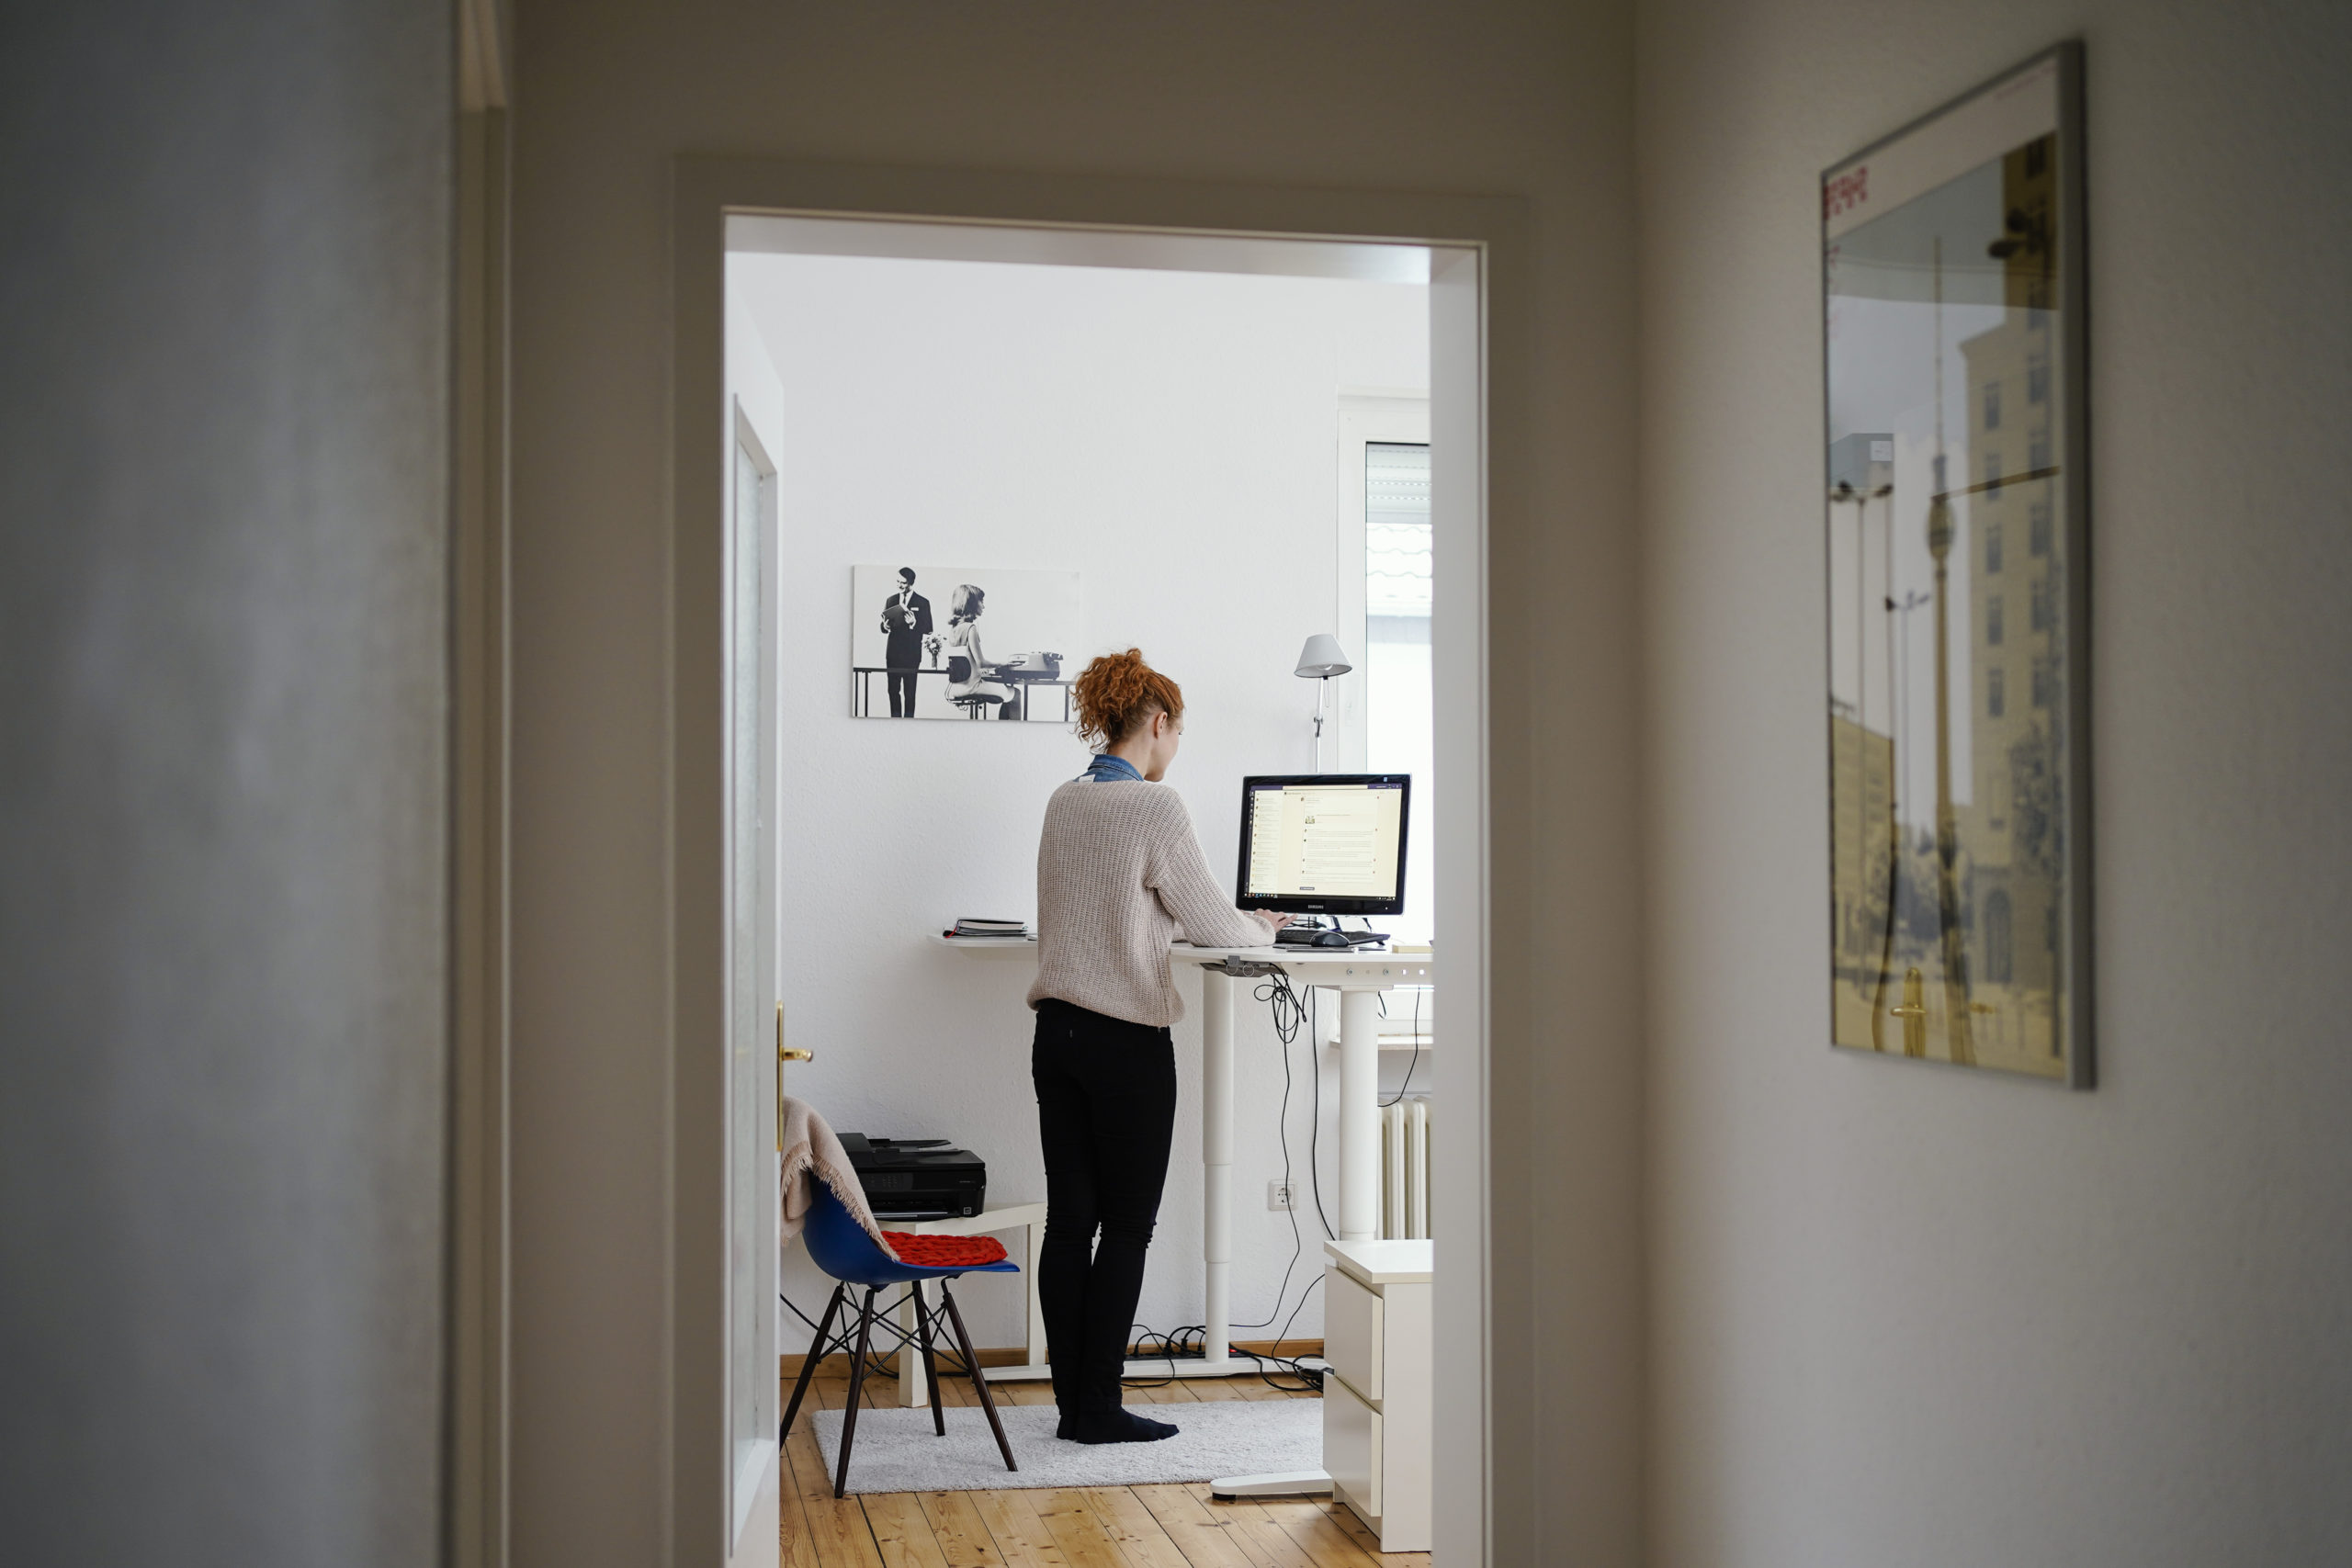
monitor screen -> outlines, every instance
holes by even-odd
[[[1317,774],[1245,777],[1240,835],[1239,908],[1294,913],[1394,914],[1403,912],[1410,777],[1403,774],[1358,775]]]

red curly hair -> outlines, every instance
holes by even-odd
[[[1131,648],[1124,652],[1094,658],[1077,680],[1073,692],[1080,738],[1098,751],[1125,740],[1141,725],[1148,724],[1153,713],[1163,711],[1181,721],[1184,704],[1177,683],[1147,665],[1139,649]]]

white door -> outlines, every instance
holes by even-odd
[[[775,599],[774,467],[739,417],[729,534],[728,720],[729,994],[728,1156],[729,1249],[728,1315],[730,1568],[774,1568],[778,1560],[777,1493],[778,1359],[775,1341],[777,1269],[776,1062],[778,1020],[775,973],[775,655],[770,621]]]

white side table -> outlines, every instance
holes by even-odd
[[[1047,1208],[1042,1201],[984,1210],[979,1215],[921,1221],[878,1222],[883,1229],[918,1235],[978,1235],[1020,1228],[1024,1231],[1025,1335],[1027,1364],[985,1370],[989,1379],[1047,1377],[1046,1345],[1040,1304],[1037,1267],[1039,1243]],[[930,1394],[915,1337],[916,1328],[911,1300],[899,1308],[899,1321],[909,1340],[898,1357],[902,1405],[920,1406],[929,1404]],[[926,1304],[934,1301],[930,1282],[919,1281],[911,1289],[923,1292]]]
[[[1383,1553],[1430,1551],[1433,1527],[1432,1492],[1433,1336],[1431,1296],[1433,1243],[1427,1240],[1327,1241],[1326,1308],[1323,1461],[1334,1493],[1378,1538]]]

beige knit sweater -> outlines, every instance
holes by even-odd
[[[1061,785],[1047,803],[1038,857],[1039,975],[1027,995],[1031,1007],[1049,997],[1134,1022],[1164,1027],[1183,1017],[1183,1008],[1171,976],[1170,942],[1178,936],[1200,945],[1256,946],[1272,942],[1275,928],[1269,919],[1238,910],[1212,875],[1182,798],[1168,785],[1145,782],[1079,780]]]

